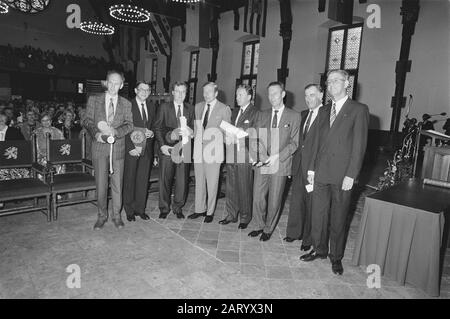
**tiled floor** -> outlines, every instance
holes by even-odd
[[[402,286],[383,277],[380,289],[369,289],[366,285],[367,275],[363,268],[350,266],[350,261],[364,197],[360,198],[352,224],[344,260],[344,276],[332,275],[329,260],[319,260],[309,263],[299,261],[299,242],[287,243],[282,241],[286,226],[289,197],[277,228],[270,241],[264,243],[247,235],[249,230],[237,231],[237,224],[219,225],[218,221],[224,216],[225,199],[219,199],[214,221],[210,224],[202,224],[203,218],[179,220],[171,213],[166,220],[158,219],[157,192],[149,195],[147,212],[152,218],[148,221],[138,220],[132,223],[125,222],[125,228],[117,231],[109,221],[101,231],[93,231],[92,227],[96,219],[96,209],[91,203],[61,208],[58,221],[47,224],[44,216],[38,212],[4,217],[0,218],[0,298],[429,298],[421,291],[409,286]],[[79,265],[81,272],[81,288],[69,289],[66,284],[69,274],[65,269],[72,264]],[[447,250],[440,298],[450,298],[450,255]],[[193,212],[193,187],[184,211],[186,216]]]

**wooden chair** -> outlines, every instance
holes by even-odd
[[[44,167],[36,162],[35,136],[33,135],[32,141],[4,141],[0,142],[0,169],[20,169],[24,168],[30,170],[30,177],[17,179],[0,180],[0,202],[3,203],[10,201],[20,201],[33,200],[32,204],[28,203],[10,208],[0,209],[0,216],[16,214],[24,212],[41,211],[47,216],[47,221],[51,222],[51,195],[50,188],[45,182],[45,178],[47,173]],[[45,205],[39,205],[39,198],[45,197]],[[41,174],[44,181],[37,178],[37,174]]]
[[[96,198],[90,198],[87,193],[96,189],[95,179],[92,174],[93,170],[92,162],[85,158],[85,134],[82,134],[82,139],[51,140],[49,134],[47,137],[47,168],[50,174],[49,184],[51,188],[52,200],[52,210],[53,220],[57,220],[58,214],[58,207],[63,206],[87,202],[96,202]],[[56,167],[69,164],[77,164],[81,166],[81,171],[68,172],[57,175]],[[81,198],[63,198],[61,195],[75,192],[82,192]]]

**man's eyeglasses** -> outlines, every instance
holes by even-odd
[[[337,83],[339,81],[345,81],[345,79],[334,79],[326,81],[327,86],[328,85]]]

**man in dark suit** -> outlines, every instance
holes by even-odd
[[[223,133],[220,127],[221,121],[230,122],[231,116],[231,111],[229,107],[217,100],[218,90],[218,86],[213,82],[209,82],[203,85],[203,93],[204,101],[196,104],[195,109],[194,142],[194,153],[195,191],[195,212],[187,217],[190,219],[195,219],[201,216],[205,216],[204,223],[210,223],[213,221],[216,204],[221,163],[224,161],[224,148]]]
[[[218,223],[225,225],[231,223],[236,223],[238,219],[238,214],[240,214],[240,220],[239,229],[246,229],[252,217],[253,178],[253,173],[252,164],[249,160],[248,148],[249,146],[249,137],[238,139],[234,136],[227,135],[226,139],[230,140],[230,143],[226,143],[226,167],[227,171],[226,182],[226,206],[227,216]],[[239,108],[234,109],[231,116],[231,123],[244,131],[254,127],[254,122],[257,112],[256,108],[251,102],[253,91],[250,85],[239,85],[236,91],[236,98]]]
[[[131,138],[131,133],[126,135],[125,140],[124,186],[123,191],[123,197],[124,207],[128,221],[135,221],[135,216],[139,216],[142,220],[148,220],[149,216],[145,212],[148,190],[148,185],[154,153],[153,151],[154,139],[153,127],[155,118],[155,106],[148,99],[150,92],[150,84],[143,82],[138,82],[135,89],[136,97],[131,102],[131,109],[134,128],[145,130],[145,147],[139,152]]]
[[[248,236],[255,237],[261,234],[260,240],[265,241],[269,240],[277,224],[281,211],[282,197],[285,187],[287,176],[291,175],[292,157],[298,147],[300,120],[300,114],[284,106],[283,99],[286,93],[282,82],[273,82],[268,85],[268,97],[272,107],[271,109],[259,112],[256,121],[256,128],[258,131],[258,137],[256,145],[252,142],[251,151],[250,155],[252,159],[258,158],[255,172],[253,196],[253,217],[255,221],[255,229]],[[257,156],[255,156],[255,150],[257,150]],[[265,198],[268,194],[268,200]]]
[[[292,170],[292,179],[291,200],[286,231],[285,241],[290,242],[297,240],[302,240],[301,250],[308,251],[311,247],[311,193],[307,191],[306,186],[308,185],[307,178],[307,171],[311,164],[315,139],[319,133],[318,124],[319,121],[318,116],[322,106],[323,91],[319,84],[308,84],[305,88],[305,99],[308,109],[301,112],[301,118],[299,146],[293,157]]]
[[[312,195],[312,238],[314,250],[300,257],[304,261],[311,261],[317,258],[325,259],[329,255],[331,261],[333,273],[342,275],[343,271],[342,260],[345,248],[345,240],[346,224],[349,208],[352,188],[361,168],[366,148],[369,122],[369,111],[367,105],[350,100],[346,91],[349,85],[348,74],[345,70],[330,70],[327,77],[327,89],[332,98],[332,104],[324,107],[325,113],[320,124],[320,133],[313,157],[313,163],[308,171],[308,180],[314,187]],[[330,250],[328,245],[330,239]]]
[[[160,169],[159,182],[159,205],[160,213],[159,218],[165,219],[170,212],[172,188],[175,177],[175,183],[173,207],[173,213],[180,219],[184,218],[182,210],[185,204],[188,192],[188,188],[191,156],[191,136],[193,132],[194,122],[194,109],[192,105],[184,102],[187,90],[187,84],[183,82],[175,82],[172,87],[173,102],[163,103],[159,108],[155,124],[155,132],[158,145],[160,149],[159,164]],[[184,117],[189,130],[183,131],[181,126]],[[183,136],[185,136],[185,142],[183,145]]]
[[[124,168],[125,136],[133,130],[133,120],[131,110],[131,103],[126,99],[118,95],[119,90],[123,87],[124,79],[123,74],[117,71],[108,71],[106,82],[107,90],[105,93],[95,96],[91,96],[88,100],[87,105],[86,116],[82,124],[89,132],[93,140],[92,145],[92,160],[94,168],[96,184],[98,213],[98,218],[93,229],[101,229],[104,225],[108,218],[107,202],[108,184],[108,177],[110,178],[112,199],[112,219],[116,228],[122,228],[124,225],[120,215],[122,204],[123,168]],[[115,139],[112,149],[112,158],[110,158],[111,146],[105,139],[105,136],[111,136]],[[99,122],[107,122],[107,129],[102,131],[98,127]],[[113,166],[110,169],[110,160]]]
[[[4,114],[0,114],[0,141],[22,140],[24,140],[25,139],[23,135],[19,129],[12,127],[7,126],[6,124],[8,120],[8,117]]]

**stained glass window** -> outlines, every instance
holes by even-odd
[[[252,41],[250,42],[245,42],[243,45],[243,55],[241,75],[239,84],[240,83],[252,86],[253,90],[253,99],[255,96],[257,80],[257,76],[259,59],[259,49],[260,45],[259,41]]]
[[[357,24],[355,25],[345,25],[332,28],[329,32],[329,39],[327,57],[326,66],[322,81],[326,82],[326,75],[329,70],[336,69],[341,69],[346,70],[349,74],[349,87],[347,88],[347,92],[350,98],[354,98],[356,94],[357,84],[357,77],[359,66],[360,53],[362,37],[362,24]],[[324,96],[325,102],[331,101],[331,97],[327,91]]]
[[[189,67],[190,65],[189,74],[189,78],[187,82],[188,84],[188,90],[187,94],[188,100],[190,104],[194,105],[196,101],[196,93],[198,78],[198,69],[199,51],[192,51],[190,55],[190,60]]]
[[[151,81],[150,82],[151,93],[154,94],[156,93],[157,74],[157,58],[153,58],[155,59],[152,59]]]

